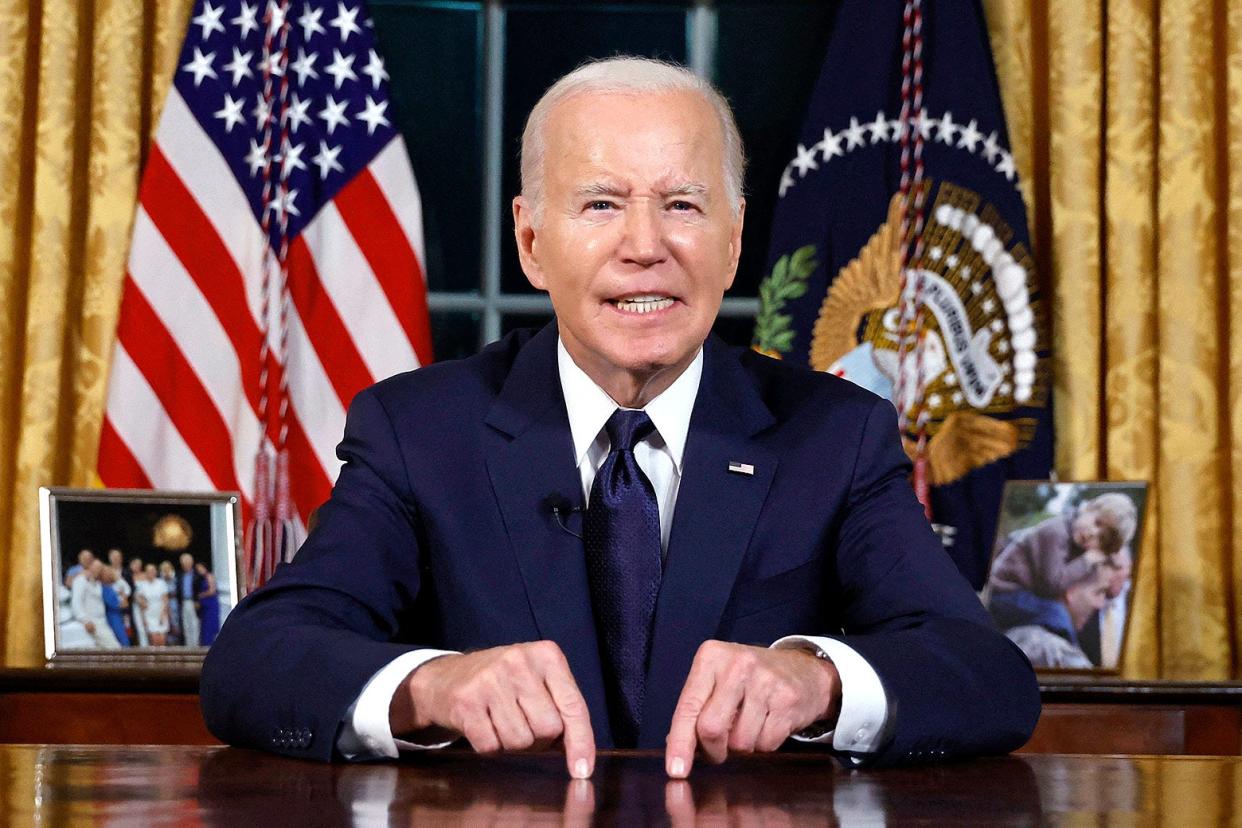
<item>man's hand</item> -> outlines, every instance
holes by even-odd
[[[841,694],[839,674],[832,662],[801,650],[778,650],[709,640],[699,648],[675,710],[666,746],[666,770],[671,777],[683,778],[689,775],[697,744],[711,762],[722,763],[730,751],[741,753],[776,751],[791,734],[815,722],[836,719],[840,712]]]
[[[478,753],[545,749],[562,736],[569,772],[575,778],[588,778],[594,769],[595,747],[588,709],[560,647],[549,641],[503,646],[472,653],[437,657],[415,669],[395,695],[390,708],[390,723],[394,736],[439,728],[465,736]]]

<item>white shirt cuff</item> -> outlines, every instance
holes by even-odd
[[[791,635],[782,638],[772,644],[771,648],[817,650],[833,662],[840,676],[842,697],[840,712],[835,729],[813,738],[793,736],[794,740],[812,743],[831,743],[834,750],[852,753],[870,753],[879,750],[887,730],[889,707],[886,695],[877,673],[865,659],[852,648],[837,639],[820,636]]]
[[[370,678],[346,713],[336,744],[337,750],[347,759],[397,758],[399,750],[420,750],[444,748],[452,741],[429,745],[421,745],[393,738],[389,721],[389,711],[393,697],[408,675],[423,664],[435,658],[456,652],[431,649],[419,649],[402,654],[383,667]]]

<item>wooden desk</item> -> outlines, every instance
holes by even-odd
[[[1139,682],[1070,676],[1042,678],[1043,715],[1032,739],[1022,751],[1036,753],[1242,755],[1242,683]],[[197,670],[161,672],[132,668],[99,671],[70,667],[53,669],[0,669],[0,743],[109,744],[219,744],[207,731],[199,711]]]
[[[561,757],[549,754],[487,758],[459,752],[429,753],[395,764],[347,765],[316,764],[223,747],[1,746],[0,751],[0,824],[24,825],[105,824],[228,825],[457,825],[588,824],[593,820],[620,825],[693,824],[696,819],[721,824],[797,825],[951,823],[1036,825],[1061,822],[1199,825],[1238,824],[1237,804],[1242,802],[1242,759],[1049,755],[988,759],[936,767],[849,772],[817,753],[734,759],[719,767],[697,766],[688,782],[669,782],[657,753],[612,752],[600,757],[594,778],[580,783],[568,780]]]

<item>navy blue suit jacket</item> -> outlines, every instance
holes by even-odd
[[[295,559],[233,611],[202,666],[202,706],[209,728],[225,742],[329,760],[344,714],[369,677],[402,652],[422,647],[468,650],[549,638],[562,648],[589,707],[598,745],[611,745],[604,684],[581,541],[559,527],[548,505],[550,494],[580,503],[581,490],[557,368],[555,327],[512,335],[467,360],[437,364],[381,382],[354,398],[338,453],[346,464],[315,528]],[[1027,659],[993,628],[979,601],[945,554],[913,495],[891,404],[845,381],[728,347],[712,336],[705,344],[704,371],[692,418],[655,621],[639,747],[662,748],[674,707],[698,646],[709,638],[764,645],[790,633],[839,636],[872,664],[884,686],[895,716],[891,739],[870,761],[885,764],[1013,750],[1029,737],[1040,712],[1037,687]],[[754,465],[753,476],[728,471],[731,460]]]

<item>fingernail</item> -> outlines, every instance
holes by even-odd
[[[589,777],[589,766],[586,759],[583,758],[576,761],[574,765],[573,775],[579,779],[585,779]]]
[[[679,757],[675,757],[671,762],[669,768],[670,775],[674,777],[680,778],[685,776],[685,760]]]

